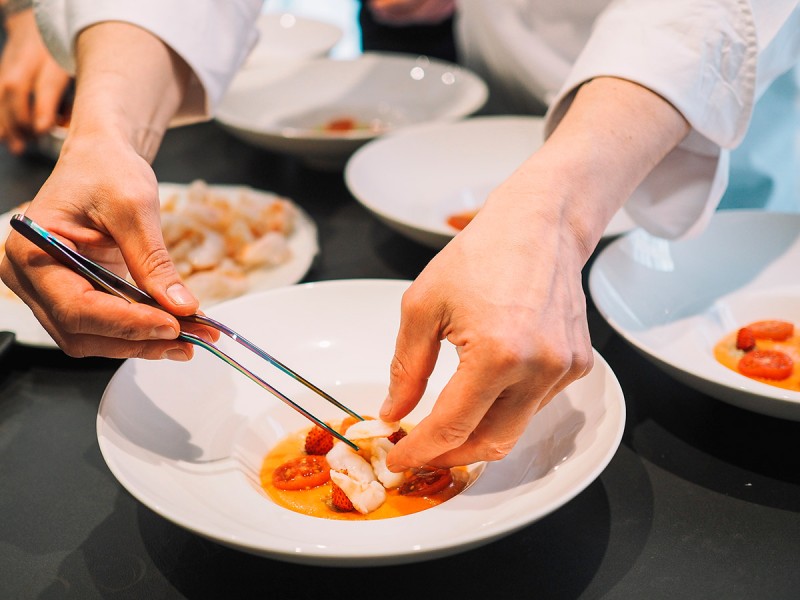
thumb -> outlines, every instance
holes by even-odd
[[[380,410],[380,417],[386,421],[394,421],[403,418],[416,406],[425,391],[428,380],[435,366],[441,345],[438,329],[434,323],[422,316],[416,317],[411,314],[412,310],[404,306],[394,354],[391,363],[389,393]]]
[[[188,315],[197,312],[200,303],[183,283],[169,255],[163,239],[158,208],[135,218],[134,222],[117,241],[126,264],[135,282],[148,293],[169,312],[179,315]]]

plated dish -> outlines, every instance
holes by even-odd
[[[543,143],[543,118],[522,116],[486,116],[471,118],[456,122],[418,125],[386,136],[371,142],[358,150],[347,163],[345,170],[346,183],[353,196],[380,220],[398,232],[422,244],[439,249],[448,243],[459,230],[447,223],[453,215],[476,210],[482,205],[490,191],[513,173],[516,168]],[[606,230],[605,236],[611,237],[629,230],[635,225],[624,211],[619,211]]]
[[[800,420],[800,392],[781,388],[750,378],[725,366],[715,359],[714,347],[722,338],[746,324],[769,319],[779,319],[794,323],[800,323],[800,215],[751,211],[727,210],[717,212],[703,234],[693,239],[671,242],[649,236],[640,230],[634,231],[608,245],[597,257],[589,275],[590,292],[597,308],[616,331],[652,362],[680,381],[713,397],[751,411],[787,419]]]
[[[292,204],[294,215],[292,232],[286,237],[285,246],[281,244],[280,264],[268,264],[248,270],[241,278],[237,271],[236,288],[238,293],[248,293],[270,289],[298,282],[305,276],[319,250],[316,224],[300,207]],[[56,344],[35,318],[28,307],[0,282],[0,328],[15,332],[18,343],[26,345],[45,348],[57,348]],[[275,198],[275,194],[243,186],[221,185],[209,185],[206,189],[220,200],[236,205],[248,197],[258,201],[269,202]],[[192,288],[199,298],[203,309],[220,301],[228,291],[225,287],[226,278],[216,278],[212,280],[203,277],[196,280]],[[185,184],[163,183],[158,185],[162,202],[183,198],[197,188]],[[0,216],[0,238],[4,241],[10,231],[10,218],[17,211],[13,210]],[[184,272],[183,276],[189,276],[189,272]]]
[[[261,15],[256,23],[260,38],[245,62],[243,69],[251,68],[276,59],[309,59],[326,55],[342,38],[343,32],[339,27],[331,23],[288,12],[270,12]]]
[[[559,508],[589,485],[605,468],[619,445],[624,424],[624,398],[614,374],[598,354],[591,374],[571,385],[535,418],[512,453],[503,461],[488,464],[469,488],[438,506],[402,517],[365,521],[344,521],[309,517],[280,507],[263,492],[258,478],[263,459],[280,439],[309,425],[304,418],[207,353],[201,353],[185,364],[133,360],[125,362],[109,383],[98,411],[97,432],[100,449],[112,473],[136,498],[166,518],[198,534],[240,550],[287,561],[321,565],[374,565],[412,562],[451,554],[484,544],[523,527]],[[351,280],[297,285],[243,297],[211,307],[209,315],[239,329],[279,359],[358,412],[375,415],[386,393],[387,373],[399,320],[399,301],[409,281]],[[340,419],[343,414],[300,385],[263,364],[251,365],[283,392],[324,419]],[[457,364],[456,351],[445,343],[421,404],[406,419],[413,424],[421,421]]]
[[[216,117],[220,124],[238,138],[261,148],[295,156],[318,168],[341,169],[352,152],[371,139],[390,131],[419,123],[452,120],[471,114],[483,105],[488,95],[486,84],[476,75],[460,66],[422,56],[388,53],[367,52],[353,59],[272,60],[255,68],[245,69],[236,76],[218,109]],[[356,126],[342,130],[328,127],[329,123],[342,120],[352,121]]]

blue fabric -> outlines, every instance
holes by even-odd
[[[756,105],[750,127],[741,145],[731,153],[730,184],[719,206],[720,210],[745,208],[787,212],[800,212],[800,70],[795,69],[775,80]]]

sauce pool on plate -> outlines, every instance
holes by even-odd
[[[740,374],[776,387],[794,391],[800,391],[800,336],[792,322],[774,319],[753,322],[726,335],[714,346],[714,356],[719,363]]]
[[[392,518],[416,513],[438,505],[454,497],[466,488],[470,480],[470,474],[465,467],[446,469],[427,468],[409,471],[398,476],[397,484],[383,487],[380,493],[385,495],[377,506],[365,512],[354,508],[342,490],[332,482],[327,455],[335,465],[340,461],[334,456],[349,448],[344,443],[336,441],[338,448],[332,451],[332,442],[323,439],[325,434],[333,439],[330,434],[316,426],[293,433],[282,440],[264,457],[260,474],[261,487],[276,504],[295,512],[320,518],[343,520],[371,520]],[[357,440],[360,450],[359,456],[368,458],[373,441]],[[410,428],[403,425],[401,434]],[[336,430],[343,431],[341,425]]]

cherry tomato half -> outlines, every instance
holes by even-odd
[[[326,483],[330,478],[330,467],[325,457],[321,455],[309,455],[294,458],[279,466],[274,470],[272,478],[273,485],[278,489],[291,490],[309,489]]]
[[[446,488],[452,481],[452,477],[450,469],[430,467],[423,467],[413,470],[409,478],[400,486],[399,491],[400,495],[413,496],[430,496]]]
[[[775,380],[782,380],[787,378],[792,374],[793,368],[793,362],[790,356],[782,352],[775,350],[754,350],[745,354],[740,360],[738,364],[739,371],[744,375],[751,377],[757,377]]]
[[[790,322],[779,320],[762,320],[750,324],[746,327],[750,329],[756,339],[768,339],[778,341],[784,341],[793,335],[794,331],[794,325]]]

